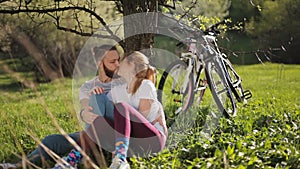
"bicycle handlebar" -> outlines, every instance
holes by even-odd
[[[192,34],[196,37],[200,36],[198,35],[200,34],[196,32],[200,32],[204,34],[204,35],[208,35],[217,36],[221,33],[220,29],[218,29],[218,26],[222,24],[224,24],[228,21],[225,19],[221,21],[215,24],[214,24],[205,30],[203,31],[195,29],[192,28],[186,25],[179,22],[178,21],[179,26],[180,24],[181,30],[184,30],[191,34]]]
[[[220,29],[218,29],[218,26],[227,22],[227,20],[225,19],[217,23],[212,25],[205,30],[203,31],[197,28],[193,28],[182,22],[171,17],[167,17],[170,19],[171,19],[173,24],[175,24],[170,28],[166,28],[172,30],[172,32],[176,34],[180,34],[183,33],[186,39],[187,38],[196,39],[197,41],[203,39],[203,36],[206,35],[210,35],[216,37],[221,33]],[[177,47],[182,46],[183,46],[185,42],[183,41],[180,42],[176,44]]]
[[[227,22],[226,19],[223,20],[211,26],[202,32],[206,35],[210,35],[208,34],[212,33],[216,36],[220,34],[222,32],[218,29],[217,29],[219,25],[224,24]]]

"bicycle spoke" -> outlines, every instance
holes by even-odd
[[[221,112],[226,116],[234,116],[236,112],[236,106],[234,100],[233,100],[230,88],[227,84],[225,77],[221,69],[221,67],[218,67],[214,64],[219,64],[214,62],[209,62],[207,65],[206,73],[210,88],[212,92],[214,98]]]
[[[167,68],[164,73],[159,83],[158,98],[160,100],[164,107],[167,119],[168,121],[168,118],[174,121],[174,117],[178,115],[178,114],[187,110],[187,109],[193,101],[194,99],[194,94],[193,92],[194,88],[194,84],[192,76],[188,75],[188,73],[186,69],[186,66],[184,62],[180,60],[176,61]]]

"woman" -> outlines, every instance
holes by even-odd
[[[148,57],[139,52],[133,52],[122,61],[119,66],[118,75],[124,79],[126,83],[116,85],[112,87],[111,94],[111,98],[115,104],[114,109],[114,120],[113,122],[103,117],[98,117],[87,130],[83,133],[85,141],[83,142],[88,143],[90,139],[94,140],[96,142],[100,142],[102,147],[104,142],[114,147],[114,156],[110,168],[130,168],[126,160],[127,156],[132,154],[139,155],[143,155],[148,152],[156,153],[162,150],[165,145],[167,134],[166,124],[163,110],[161,105],[158,101],[155,86],[156,75],[155,68],[149,65]],[[83,157],[77,150],[73,150],[68,156],[67,160],[73,167]],[[87,145],[81,145],[82,146],[89,146]]]

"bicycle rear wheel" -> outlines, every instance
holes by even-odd
[[[171,63],[163,73],[158,86],[158,99],[164,107],[164,111],[166,115],[167,123],[171,124],[175,121],[175,117],[179,114],[186,111],[190,107],[194,100],[194,79],[192,75],[187,73],[187,67],[186,63],[181,60],[176,60],[175,62]]]
[[[236,104],[233,97],[232,92],[225,78],[224,72],[221,68],[220,64],[218,62],[214,61],[210,61],[206,63],[206,67],[205,71],[208,84],[214,99],[219,109],[223,114],[227,118],[236,116]]]

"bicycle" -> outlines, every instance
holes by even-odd
[[[175,31],[184,32],[187,36],[186,41],[182,41],[177,44],[178,47],[183,44],[187,44],[187,52],[183,52],[179,58],[179,59],[170,64],[163,72],[158,85],[158,98],[164,106],[168,105],[171,109],[168,111],[174,113],[170,114],[166,114],[166,118],[173,119],[179,114],[188,110],[188,109],[194,102],[195,94],[200,91],[198,99],[198,102],[200,102],[208,85],[218,108],[223,114],[227,118],[236,116],[237,110],[236,102],[243,102],[252,97],[251,91],[243,89],[240,76],[238,74],[235,70],[225,54],[220,51],[216,39],[220,32],[216,30],[218,25],[222,23],[222,21],[205,31],[195,30],[181,24],[179,31],[177,27]]]

